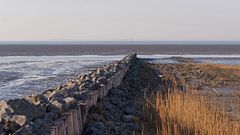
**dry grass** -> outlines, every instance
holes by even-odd
[[[229,109],[229,105],[231,110],[234,108],[232,104],[227,101],[233,101],[226,99],[227,102],[213,95],[205,94],[192,93],[193,91],[197,91],[198,86],[209,86],[210,88],[222,86],[229,86],[235,88],[239,87],[240,73],[240,66],[231,66],[216,64],[176,64],[168,65],[162,64],[164,65],[158,65],[158,69],[160,70],[163,75],[163,86],[161,92],[156,93],[148,97],[146,104],[144,108],[146,115],[149,120],[144,126],[146,131],[142,134],[151,135],[155,134],[158,135],[240,135],[240,121],[233,121],[228,114]],[[179,93],[178,89],[180,85],[187,86],[186,93]],[[238,108],[237,111],[229,111],[238,116],[240,115],[240,111]],[[234,106],[240,106],[240,100],[236,100],[236,104],[234,101]],[[151,129],[151,134],[146,129],[150,127]],[[238,98],[236,95],[234,98]],[[225,97],[228,98],[233,98],[231,97]]]
[[[182,93],[178,93],[170,93],[166,96],[160,94],[156,94],[150,103],[146,106],[147,110],[153,107],[156,112],[151,111],[150,116],[151,114],[152,121],[155,125],[156,130],[155,133],[157,135],[240,135],[240,126],[239,122],[234,122],[229,119],[230,118],[221,114],[224,114],[216,110],[214,105],[210,106],[206,106],[205,97],[201,96],[198,96],[194,94]],[[155,102],[154,107],[152,103]],[[153,117],[153,113],[155,116]]]
[[[214,87],[218,87],[229,86],[235,87],[239,82],[240,78],[240,67],[239,65],[235,65],[231,66],[231,65],[211,64],[174,64],[170,65],[162,64],[163,65],[158,65],[160,70],[164,74],[166,78],[169,78],[169,74],[171,76],[175,75],[175,76],[179,83],[188,83],[189,85],[193,85],[196,90],[198,86],[199,85]]]

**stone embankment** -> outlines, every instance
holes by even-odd
[[[109,91],[108,95],[99,100],[96,105],[91,108],[88,113],[87,119],[85,123],[83,131],[83,135],[143,135],[141,134],[149,135],[153,135],[156,128],[154,128],[155,123],[152,123],[149,118],[151,118],[150,113],[146,109],[146,98],[151,96],[154,92],[159,91],[160,86],[162,80],[159,76],[159,74],[150,63],[145,62],[141,59],[137,59],[130,67],[120,86],[113,88]]]
[[[40,135],[78,135],[83,131],[83,127],[87,118],[88,110],[93,106],[97,104],[97,100],[102,98],[107,95],[110,89],[118,87],[129,68],[132,63],[136,60],[136,54],[132,53],[124,57],[122,60],[111,63],[110,64],[94,70],[88,74],[80,74],[77,78],[71,79],[65,84],[52,89],[46,90],[42,94],[36,95],[31,95],[21,99],[17,99],[5,101],[0,101],[0,134],[3,135],[11,134],[18,135],[33,135],[31,134]],[[128,120],[128,116],[126,116],[125,120]]]

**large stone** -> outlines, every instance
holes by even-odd
[[[5,130],[7,134],[12,134],[16,132],[17,130],[21,128],[21,126],[15,122],[13,121],[6,121],[4,124],[3,129],[4,127],[4,132]]]
[[[81,80],[85,79],[86,75],[87,74],[81,74],[78,76],[79,80]]]
[[[91,84],[89,82],[85,82],[83,83],[79,86],[79,88],[80,90],[89,88]]]
[[[108,82],[107,78],[106,77],[102,77],[97,80],[98,83],[107,84]]]
[[[66,88],[69,89],[77,91],[79,90],[79,86],[77,82],[73,82],[71,81],[66,84]]]
[[[23,115],[13,115],[12,117],[11,115],[10,121],[16,122],[18,125],[23,126],[26,122],[26,117]]]
[[[60,99],[64,98],[64,94],[63,96],[61,93],[54,91],[53,91],[49,97],[48,98],[48,99],[50,102],[56,99]],[[62,92],[64,92],[63,90]]]
[[[100,88],[101,86],[101,84],[96,82],[97,83],[92,83],[89,88],[89,90],[96,90]]]
[[[89,81],[90,83],[91,79],[89,75],[86,75],[84,79],[84,82]]]
[[[0,100],[0,123],[2,120],[2,118],[10,115],[13,114],[14,111],[13,110],[7,103],[7,102],[2,100],[1,102]]]
[[[67,109],[65,101],[61,100],[60,98],[59,100],[55,100],[51,102],[53,106],[57,109],[62,112],[66,110]]]
[[[99,77],[96,76],[92,78],[92,82],[97,82],[97,81]]]
[[[4,125],[3,127],[6,132],[7,130],[7,134],[11,134],[15,132],[23,126],[26,122],[26,117],[22,115],[13,115],[9,117],[5,117],[4,122],[3,121]]]
[[[68,97],[63,100],[66,102],[66,107],[69,109],[78,107],[77,106],[77,100],[75,98],[71,97]]]
[[[15,115],[25,115],[27,119],[33,119],[38,118],[44,116],[45,112],[45,108],[44,110],[40,104],[38,105],[34,105],[34,104],[30,102],[25,99],[14,99],[16,100],[11,100],[7,101],[7,103],[13,110]]]
[[[31,94],[33,95],[27,96],[23,99],[25,99],[29,102],[35,105],[40,105],[41,103],[41,107],[44,103],[45,105],[48,101],[48,99],[44,96],[40,94],[39,95],[35,95]]]
[[[103,71],[101,68],[98,68],[96,72],[97,74],[102,75]]]
[[[86,101],[88,99],[88,95],[86,91],[82,91],[80,92],[76,92],[72,93],[72,95],[75,99],[80,100]]]
[[[60,85],[57,87],[57,90],[61,90],[63,87],[64,86]]]
[[[8,123],[15,124],[21,126],[22,126],[26,123],[27,119],[26,116],[22,115],[11,115],[13,116],[5,117],[4,122],[4,123]]]
[[[53,91],[47,91],[49,90],[45,91],[44,90],[43,95],[44,97],[49,100],[51,96],[55,93],[57,92]]]

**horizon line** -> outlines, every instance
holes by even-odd
[[[240,40],[21,40],[9,41],[5,40],[7,41],[0,41],[0,45],[40,45],[38,44],[47,45],[64,45],[68,44],[77,45],[120,45],[118,44],[125,45],[144,45],[148,44],[155,45],[184,45],[182,44],[189,45],[213,45],[219,45],[223,44],[240,45]]]

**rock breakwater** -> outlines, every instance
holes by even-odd
[[[85,123],[83,131],[83,135],[140,135],[144,134],[148,135],[152,135],[154,130],[154,124],[149,123],[149,112],[145,113],[144,108],[145,103],[146,105],[146,97],[159,90],[161,79],[158,72],[152,67],[150,63],[147,63],[138,58],[130,67],[120,86],[112,88],[107,95],[97,102],[97,105],[91,108],[88,113],[87,119]]]
[[[55,88],[44,91],[42,94],[36,95],[29,95],[24,98],[5,101],[0,102],[0,134],[30,135],[34,134],[39,135],[76,135],[81,133],[83,129],[89,109],[94,105],[96,105],[98,99],[100,99],[107,95],[110,89],[114,88],[119,86],[123,78],[128,70],[130,66],[136,59],[136,53],[131,53],[123,58],[119,61],[114,62],[92,71],[88,74],[82,74],[75,78],[70,79],[66,84],[58,86]]]

